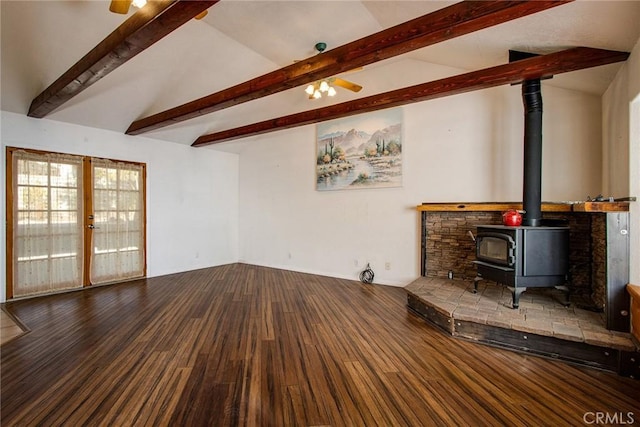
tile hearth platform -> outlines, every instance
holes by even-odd
[[[8,342],[17,337],[22,335],[28,331],[28,329],[22,325],[14,318],[8,314],[0,307],[0,346]]]
[[[553,288],[531,288],[521,295],[519,309],[511,308],[512,296],[508,287],[487,281],[481,281],[478,286],[478,292],[473,294],[473,280],[452,280],[428,277],[421,277],[405,287],[408,295],[408,307],[453,336],[519,351],[541,355],[579,364],[617,372],[623,375],[640,378],[636,361],[640,360],[638,350],[629,333],[608,330],[605,326],[606,322],[604,313],[592,311],[587,300],[578,296],[572,296],[570,307],[563,306],[563,293]]]

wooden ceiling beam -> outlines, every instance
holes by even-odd
[[[218,92],[135,121],[127,129],[126,134],[136,135],[227,108],[350,70],[476,31],[567,3],[573,0],[545,1],[503,1],[464,1],[341,46]]]
[[[42,118],[144,50],[219,1],[157,0],[150,1],[122,24],[35,98],[32,102],[28,113],[29,117]]]
[[[529,79],[546,78],[559,74],[624,61],[628,58],[630,53],[580,47],[549,54],[537,56],[489,68],[441,79],[434,81],[321,108],[294,114],[200,136],[191,146],[198,147],[315,123],[408,104],[508,84],[517,84]]]

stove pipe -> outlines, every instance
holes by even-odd
[[[540,79],[525,80],[522,84],[522,94],[525,113],[524,118],[524,165],[523,188],[523,208],[525,212],[522,224],[526,226],[540,226],[542,221],[541,206],[541,179],[542,157],[542,97],[540,85]]]

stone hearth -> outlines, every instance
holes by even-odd
[[[507,287],[490,282],[478,284],[478,293],[473,293],[473,281],[421,277],[405,287],[408,295],[408,306],[429,321],[453,336],[501,347],[554,358],[574,363],[616,372],[639,379],[638,363],[633,361],[640,360],[640,354],[629,333],[606,329],[604,314],[580,307],[589,300],[579,295],[573,295],[570,307],[563,306],[563,293],[552,288],[533,288],[522,294],[519,309],[511,309],[511,293]]]

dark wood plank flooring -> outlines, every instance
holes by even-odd
[[[607,373],[467,342],[447,336],[407,310],[404,289],[239,264],[230,265],[57,295],[7,303],[4,307],[32,330],[1,347],[1,421],[3,426],[156,425],[183,426],[249,425],[274,426],[309,426],[550,425],[583,425],[585,413],[631,414],[640,423],[640,382]]]

